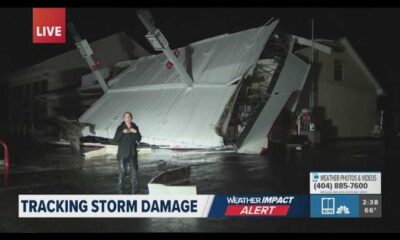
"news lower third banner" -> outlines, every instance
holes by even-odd
[[[381,172],[311,172],[309,177],[310,195],[19,195],[18,205],[20,218],[209,218],[232,217],[300,217],[323,218],[377,218],[382,217]]]
[[[309,217],[310,212],[308,195],[184,195],[180,196],[160,195],[155,196],[149,195],[19,195],[19,217],[22,218],[208,218],[231,217]]]

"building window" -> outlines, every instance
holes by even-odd
[[[43,80],[39,83],[41,84],[41,89],[40,93],[42,93],[42,94],[47,92],[48,85],[47,80]]]
[[[33,94],[35,97],[38,93],[39,95],[39,82],[34,82],[34,87]]]
[[[343,64],[340,60],[334,59],[334,80],[337,81],[343,81],[344,75],[343,68]]]
[[[26,84],[25,87],[25,99],[29,99],[30,97],[30,92],[31,84]]]

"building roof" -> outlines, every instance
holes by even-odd
[[[123,32],[119,32],[99,40],[90,43],[93,50],[95,58],[100,61],[101,66],[111,66],[119,61],[137,58],[142,56],[149,55],[147,51]],[[80,68],[88,69],[90,71],[86,63],[75,47],[74,49],[48,59],[39,63],[15,72],[6,77],[6,79],[14,81],[23,78],[46,72],[57,72]]]
[[[355,61],[360,67],[365,74],[366,74],[367,78],[375,88],[376,90],[376,94],[378,95],[382,95],[385,93],[384,92],[380,84],[379,83],[370,71],[369,69],[364,62],[357,53],[347,38],[342,38],[338,40],[348,51]]]
[[[357,53],[354,48],[348,40],[347,38],[343,37],[336,41],[328,40],[316,39],[314,43],[314,48],[327,54],[330,54],[334,50],[338,50],[342,51],[342,50],[346,49],[349,54],[354,60],[356,64],[360,67],[367,77],[368,81],[375,87],[377,95],[383,95],[384,92],[381,86],[364,62]],[[309,40],[305,39],[295,36],[299,40],[301,40],[300,44],[307,45],[311,49],[312,44]],[[303,54],[311,55],[311,52],[307,52],[300,50]]]

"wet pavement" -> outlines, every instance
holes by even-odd
[[[383,186],[383,219],[297,219],[275,218],[231,218],[209,219],[52,219],[18,219],[18,194],[113,194],[118,174],[115,156],[110,156],[88,159],[84,159],[68,147],[64,146],[37,144],[27,142],[11,153],[11,166],[8,186],[0,186],[0,232],[168,232],[330,232],[334,231],[347,232],[400,231],[398,221],[393,220],[399,215],[393,201],[385,197],[385,190],[390,197],[399,195],[392,188]],[[147,194],[147,183],[161,171],[179,166],[191,166],[190,185],[196,185],[198,194],[309,194],[309,171],[381,171],[385,183],[385,158],[388,162],[387,148],[381,141],[371,140],[353,140],[351,141],[340,141],[299,153],[292,153],[289,158],[281,151],[269,151],[266,156],[246,155],[230,153],[174,152],[166,150],[156,150],[150,155],[144,155],[139,158],[139,172],[140,194]],[[393,179],[386,177],[387,182]],[[385,202],[389,204],[386,210]]]

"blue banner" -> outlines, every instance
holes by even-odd
[[[360,217],[359,211],[360,207],[359,205],[360,199],[359,195],[327,195],[311,195],[310,205],[311,207],[311,217],[314,218],[356,218]]]

